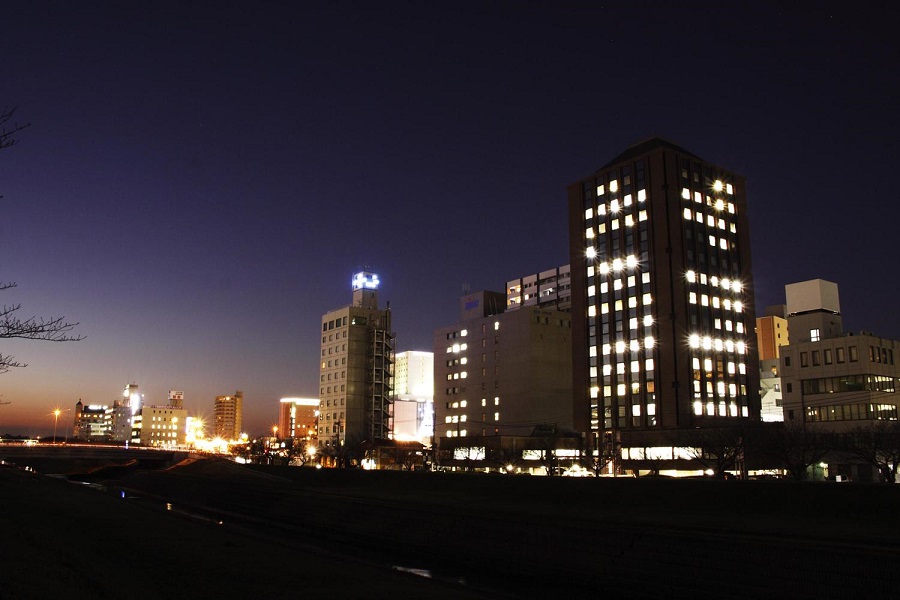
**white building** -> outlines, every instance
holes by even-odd
[[[395,394],[393,404],[392,421],[393,439],[401,441],[417,441],[425,445],[430,445],[433,433],[434,397],[434,352],[414,351],[401,352],[395,356],[394,387]]]

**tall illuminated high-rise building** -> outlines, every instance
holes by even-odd
[[[351,281],[352,304],[322,315],[318,442],[320,446],[335,446],[350,442],[355,444],[390,439],[390,407],[393,394],[394,338],[391,328],[390,307],[379,309],[377,292],[380,282],[377,274],[365,270],[354,275]]]
[[[216,397],[214,407],[214,432],[215,436],[226,440],[236,440],[240,438],[242,425],[243,393],[239,389],[232,396],[220,396]]]
[[[672,430],[729,424],[759,418],[758,365],[754,334],[755,317],[744,178],[708,162],[682,148],[658,137],[632,146],[568,190],[574,355],[575,422],[577,430],[591,434],[591,440],[617,438],[626,459],[630,448],[672,448]]]

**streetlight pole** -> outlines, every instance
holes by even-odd
[[[54,427],[53,444],[57,443],[56,437],[57,429],[58,419],[61,413],[61,409],[57,408],[53,411],[54,419]]]

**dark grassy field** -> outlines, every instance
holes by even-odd
[[[31,477],[14,485],[0,479],[0,494],[5,496],[17,487],[42,489],[38,500],[19,502],[26,516],[54,515],[31,530],[27,520],[0,516],[0,524],[32,539],[32,546],[51,556],[73,584],[60,587],[82,591],[102,576],[94,570],[90,582],[77,574],[79,563],[115,565],[116,574],[103,583],[106,594],[86,597],[118,597],[113,591],[142,579],[154,584],[150,566],[176,561],[174,580],[191,579],[161,595],[148,592],[144,597],[197,597],[210,597],[212,590],[284,593],[297,589],[355,597],[466,597],[689,597],[896,597],[900,578],[896,573],[900,550],[900,486],[770,481],[727,481],[651,479],[572,479],[515,476],[321,470],[285,467],[246,467],[219,460],[199,460],[165,470],[129,472],[103,482],[111,491],[106,495],[61,482]],[[0,582],[0,599],[30,597],[29,576],[9,576],[5,567]],[[411,579],[390,570],[395,565],[429,570],[439,580]],[[124,488],[132,500],[121,500],[112,491]],[[25,590],[25,595],[8,595],[7,589]],[[65,525],[76,517],[78,529]],[[181,510],[195,517],[175,516]]]

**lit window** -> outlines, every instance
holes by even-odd
[[[608,314],[609,310],[609,304],[607,303],[602,303],[601,306],[601,314]]]
[[[689,303],[692,304],[696,304],[697,302],[697,294],[694,292],[690,292],[689,295]]]
[[[630,255],[626,257],[626,266],[631,269],[635,268],[637,265],[637,259],[634,255]]]
[[[460,418],[460,422],[466,422],[467,420],[467,415],[462,415]]]
[[[703,410],[702,402],[700,401],[694,401],[693,405],[694,413],[695,415],[700,416],[703,414]]]
[[[628,300],[628,304],[629,308],[636,308],[637,306],[637,298],[635,297],[630,297]],[[644,295],[648,297],[649,294]]]
[[[703,222],[703,216],[701,212],[699,211],[698,210],[695,214],[696,216],[696,220],[697,222],[702,224]]]
[[[695,192],[694,195],[694,199],[695,203],[702,203],[702,194],[699,192]]]
[[[619,353],[623,353],[625,350],[625,342],[620,340],[621,341],[617,341],[615,346],[616,348],[616,352]]]
[[[596,306],[592,306],[594,305],[588,307],[588,316],[591,317],[595,317],[596,315]]]
[[[736,373],[736,367],[734,362],[729,361],[728,364],[727,369],[729,374],[733,374],[732,375]]]
[[[716,245],[716,238],[714,235],[710,235],[709,238],[709,245],[713,247],[717,246]]]
[[[703,349],[707,350],[711,350],[712,346],[712,341],[711,337],[705,335],[702,339],[702,345]]]
[[[613,260],[612,265],[613,270],[617,272],[622,270],[623,266],[623,261],[619,258],[617,258]]]
[[[602,216],[606,215],[606,204],[602,204],[597,206],[597,214],[598,216]]]
[[[599,387],[597,386],[592,386],[590,389],[590,397],[593,398],[597,398],[599,394]]]
[[[500,401],[499,397],[495,397],[494,400],[494,405],[497,406],[499,405],[499,401]]]
[[[716,199],[714,206],[715,210],[720,211],[724,210],[725,208],[725,204],[723,200],[719,199],[717,201]]]
[[[635,340],[631,340],[629,346],[630,350],[633,352],[638,352],[640,349],[640,345],[639,341]]]
[[[682,193],[682,198],[686,200],[690,200],[690,192],[688,188],[683,188]]]
[[[707,226],[711,228],[715,226],[715,219],[713,216],[709,215],[708,217],[707,215]]]
[[[645,360],[645,370],[648,371],[653,371],[654,369],[654,360],[651,358]]]
[[[601,234],[605,234],[606,232],[606,224],[604,223],[602,223],[598,225],[598,233]]]
[[[647,211],[645,210],[640,210],[638,216],[638,220],[641,221],[646,221],[647,219]]]
[[[707,294],[702,294],[701,297],[701,305],[704,306],[709,306],[709,298]]]
[[[626,394],[626,385],[624,384],[618,384],[617,387],[617,395],[620,396],[625,396]]]
[[[598,185],[597,188],[597,195],[600,196],[604,195],[605,191],[605,186],[603,185]]]
[[[593,246],[589,246],[586,250],[586,255],[588,259],[592,259],[596,257],[596,250]]]
[[[645,293],[642,298],[642,302],[644,306],[648,306],[651,305],[652,301],[652,297],[650,293]]]
[[[720,230],[725,230],[726,228],[725,220],[720,218],[717,222],[717,225]]]
[[[735,214],[735,206],[734,204],[729,202],[727,206],[728,206],[728,212],[731,214]]]
[[[609,344],[604,344],[602,347],[602,353],[605,357],[606,356],[610,355],[611,351],[611,345]]]
[[[620,208],[618,200],[614,199],[610,202],[610,209],[612,213],[616,213],[618,212]]]
[[[625,373],[625,362],[621,362],[616,364],[616,370],[617,374],[622,375],[626,374]]]
[[[686,272],[686,277],[689,282],[694,283],[696,280],[696,275],[694,271],[690,270]]]
[[[745,354],[745,346],[744,342],[740,341],[736,342],[736,347],[737,353],[742,355]]]
[[[466,329],[462,329],[460,334],[462,338],[467,336],[467,331]]]
[[[640,371],[639,361],[634,360],[636,361],[631,361],[630,370],[632,373],[636,373]]]
[[[614,231],[619,229],[619,220],[614,218],[611,222],[611,230],[615,230]]]
[[[629,288],[634,287],[636,284],[636,277],[632,275],[633,276],[629,276],[627,280],[627,284]]]
[[[744,333],[744,327],[742,322],[737,322],[736,328],[736,332],[739,333]]]
[[[594,232],[593,227],[588,227],[585,232],[585,237],[588,239],[593,239],[594,237]]]
[[[645,327],[649,327],[653,325],[653,320],[652,316],[648,315],[645,315],[643,319],[643,324]]]
[[[699,348],[701,343],[700,338],[697,334],[693,334],[689,336],[689,344],[691,348]]]
[[[726,239],[722,237],[719,241],[719,245],[721,249],[726,250],[728,249],[728,244]]]
[[[601,283],[600,288],[600,294],[604,294],[608,293],[609,289],[609,285],[607,281],[605,281]]]
[[[618,185],[616,180],[614,180],[609,183],[610,191],[614,192],[618,191]]]
[[[644,342],[644,347],[648,349],[650,349],[654,348],[655,344],[655,338],[652,336],[646,336]]]
[[[623,286],[622,281],[623,280],[617,279],[613,281],[613,289],[616,290],[621,290]]]
[[[612,366],[608,364],[604,364],[603,367],[603,375],[606,376],[610,376],[612,373]]]
[[[715,413],[715,404],[712,402],[708,402],[706,406],[707,415],[711,416],[716,414]]]
[[[704,370],[708,372],[712,372],[712,360],[710,359],[704,359]]]
[[[598,270],[601,275],[606,275],[609,271],[609,267],[608,263],[604,262],[603,262],[598,265]]]
[[[715,191],[720,192],[723,190],[724,186],[723,187],[723,182],[720,180],[716,180],[714,183],[713,188]]]
[[[645,272],[641,274],[642,283],[645,284],[649,284],[650,282],[650,276],[649,272]]]
[[[593,285],[589,286],[587,292],[589,297],[591,297],[595,295],[595,286]]]
[[[632,205],[632,195],[628,194],[624,196],[623,201],[623,206],[627,207]]]
[[[719,297],[715,296],[712,299],[712,303],[714,308],[719,308],[720,304],[720,301]]]
[[[500,414],[499,412],[495,412],[494,415],[494,419],[495,421],[499,421]]]
[[[683,213],[686,220],[691,220],[693,217],[692,211],[688,208],[685,208]]]
[[[596,357],[597,355],[597,347],[593,345],[589,347],[589,357]]]
[[[736,301],[733,303],[734,311],[738,313],[742,312],[742,302],[740,301]]]
[[[494,330],[499,330],[499,327],[500,325],[498,321],[494,323]],[[466,347],[462,348],[465,349],[465,348]]]
[[[637,198],[639,202],[642,202],[646,200],[646,191],[642,189],[643,190],[639,190],[637,194]]]
[[[733,189],[732,184],[728,183],[727,185],[726,183],[726,191],[729,195],[733,195]]]
[[[631,227],[634,225],[634,221],[632,215],[626,215],[625,218],[625,226],[627,227]]]

